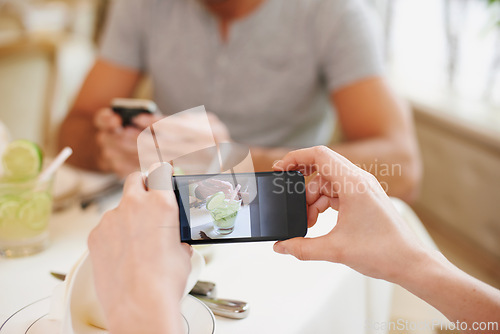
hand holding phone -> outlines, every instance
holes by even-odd
[[[157,108],[154,102],[146,100],[128,99],[114,99],[112,102],[112,108],[104,108],[97,111],[94,117],[94,124],[96,128],[96,140],[100,154],[98,159],[98,163],[101,170],[113,172],[119,176],[124,177],[137,170],[139,166],[137,147],[137,138],[142,130],[151,124],[159,118],[151,116],[157,114]],[[139,115],[152,115],[148,116],[136,117]]]
[[[192,249],[179,242],[177,205],[173,192],[146,191],[140,173],[133,173],[127,177],[119,206],[103,215],[100,223],[90,234],[88,242],[95,282],[95,288],[107,322],[107,329],[119,333],[142,333],[146,323],[154,333],[182,333],[182,324],[178,307],[191,269],[190,260]],[[120,305],[120,317],[112,316],[116,305]],[[166,320],[151,323],[151,317]],[[144,276],[144,272],[148,273],[146,280]],[[133,282],[145,282],[138,285]],[[137,312],[138,308],[144,312]],[[132,318],[134,321],[125,321]]]
[[[298,238],[276,243],[274,249],[279,253],[290,254],[302,260],[322,260],[342,263],[368,276],[385,279],[397,283],[401,273],[408,273],[415,269],[415,260],[425,252],[424,248],[398,212],[380,184],[374,176],[358,167],[341,155],[326,147],[314,147],[291,152],[273,166],[277,170],[300,169],[307,175],[312,175],[318,171],[308,183],[307,195],[309,227],[315,224],[319,214],[330,208],[339,211],[336,226],[326,235],[314,238]]]
[[[143,114],[134,119],[134,126],[122,127],[122,118],[116,113],[109,108],[102,108],[95,113],[93,121],[96,129],[95,140],[99,150],[98,163],[101,170],[116,173],[119,177],[124,177],[137,170],[139,166],[137,146],[137,138],[143,129],[156,120],[157,116],[147,116]]]

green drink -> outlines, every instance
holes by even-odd
[[[39,180],[39,175],[42,165],[43,155],[41,150],[36,144],[26,140],[17,140],[8,144],[2,154],[3,175],[0,176],[0,256],[14,257],[33,254],[42,250],[46,247],[48,239],[48,223],[52,208],[52,198],[51,193],[52,179]]]
[[[5,181],[0,181],[0,255],[10,257],[23,256],[33,254],[42,250],[46,247],[48,239],[48,225],[49,219],[52,209],[51,180],[41,183],[36,180],[20,181],[21,182]]]
[[[221,235],[227,235],[233,232],[238,212],[241,206],[241,199],[237,200],[233,199],[226,199],[223,192],[218,192],[210,197],[208,201],[206,206],[214,220],[214,228],[216,232]]]

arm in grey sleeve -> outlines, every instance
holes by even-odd
[[[316,23],[319,44],[319,58],[320,70],[326,81],[327,88],[331,92],[365,78],[382,75],[384,71],[381,52],[382,48],[380,25],[374,13],[365,3],[358,0],[346,0],[344,1],[331,1],[327,3],[324,9],[320,14]]]
[[[143,37],[144,27],[142,23],[144,18],[144,9],[147,5],[148,1],[140,0],[116,0],[112,2],[112,7],[108,15],[105,28],[100,47],[99,57],[103,59],[119,65],[139,70],[143,70],[144,66],[144,61],[145,45]]]

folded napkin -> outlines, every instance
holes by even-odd
[[[50,309],[46,319],[56,320],[61,323],[60,334],[80,334],[107,333],[106,329],[107,325],[103,310],[98,300],[94,285],[91,261],[87,251],[74,265],[66,277],[65,281],[56,287],[51,298]],[[187,282],[184,295],[187,295],[197,281],[205,264],[203,257],[196,251],[194,251],[191,260],[192,269]]]

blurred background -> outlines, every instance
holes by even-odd
[[[459,267],[487,283],[500,288],[500,11],[500,1],[478,0],[365,0],[377,15],[383,28],[387,73],[395,88],[410,104],[413,110],[424,167],[424,176],[420,195],[413,207],[444,254]],[[57,130],[94,59],[108,8],[112,0],[0,0],[0,120],[6,125],[13,139],[26,138],[39,143],[49,155],[54,153]],[[395,290],[392,317],[414,320],[433,319],[443,317],[430,306],[400,289]],[[149,97],[151,88],[146,77],[137,93],[137,97]]]

